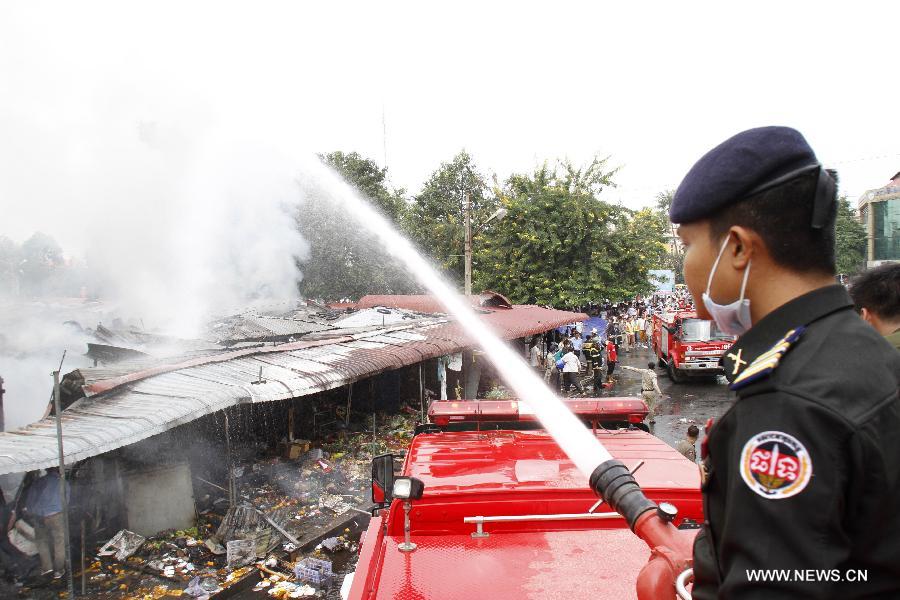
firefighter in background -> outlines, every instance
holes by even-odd
[[[603,345],[599,337],[592,333],[592,338],[593,342],[589,350],[589,363],[593,380],[593,390],[595,394],[599,394],[602,390],[605,378],[604,372]]]
[[[731,409],[709,427],[700,454],[709,472],[703,490],[706,521],[694,544],[694,599],[900,598],[900,399],[900,355],[857,315],[847,291],[835,282],[836,176],[822,167],[801,133],[786,127],[765,127],[741,132],[708,152],[690,170],[676,191],[669,213],[685,246],[684,276],[700,318],[713,319],[723,332],[740,336],[721,362],[737,398]],[[761,581],[752,574],[759,569],[781,570],[787,577]],[[804,577],[809,572],[825,573],[824,577]]]
[[[582,352],[585,358],[586,364],[586,370],[588,374],[593,374],[593,359],[594,355],[593,353],[594,347],[597,341],[595,338],[595,333],[592,331],[582,345]]]

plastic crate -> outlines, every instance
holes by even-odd
[[[297,563],[294,568],[294,573],[298,580],[321,587],[330,587],[333,582],[332,562],[330,561],[312,558],[304,558]]]

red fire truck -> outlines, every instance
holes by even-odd
[[[647,406],[642,400],[631,398],[565,400],[569,408],[589,427],[612,455],[613,471],[593,472],[590,483],[518,401],[435,401],[429,412],[431,422],[418,427],[398,474],[392,454],[373,460],[373,500],[381,507],[365,532],[356,571],[345,578],[341,596],[352,600],[421,598],[438,599],[616,598],[675,598],[677,579],[683,581],[689,573],[691,546],[702,516],[698,467],[667,445],[635,425],[647,415]],[[625,507],[634,497],[645,503],[637,510]],[[592,489],[607,489],[602,501]],[[613,423],[626,425],[615,429],[606,428]],[[627,479],[630,483],[609,491]]]
[[[721,356],[734,343],[734,337],[725,334],[719,330],[713,321],[699,319],[694,311],[679,311],[653,315],[653,325],[652,344],[660,365],[665,365],[670,378],[675,383],[683,382],[689,376],[716,376],[724,373],[719,363]]]

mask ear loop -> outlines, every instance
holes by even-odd
[[[727,246],[729,240],[729,236],[726,236],[723,245],[722,245],[715,261],[709,275],[708,282],[706,290],[706,294],[709,295],[712,280],[724,251]],[[746,284],[746,278],[745,276],[744,285]],[[743,286],[742,288],[742,298],[743,296]]]
[[[752,263],[752,259],[750,259],[746,268],[745,269],[740,295],[739,301],[743,302],[744,298],[745,289],[748,281],[749,273],[750,268]]]

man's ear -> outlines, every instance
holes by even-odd
[[[860,312],[861,318],[877,329],[879,325],[877,316],[866,308],[862,308]]]
[[[742,270],[746,268],[752,258],[759,256],[763,250],[764,246],[761,238],[755,231],[741,226],[732,226],[729,230],[727,235],[733,238],[735,244],[725,251],[727,256],[723,256],[723,260],[730,257],[731,266],[736,270]]]

